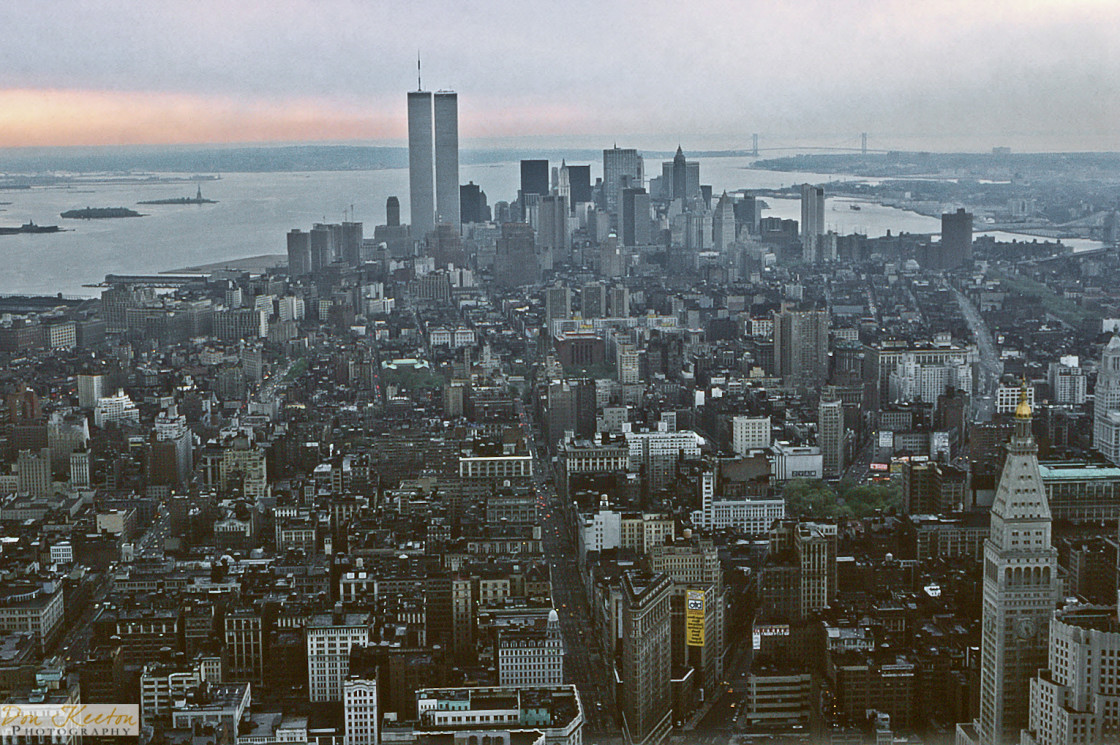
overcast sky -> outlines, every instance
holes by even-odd
[[[458,90],[463,144],[515,138],[617,139],[620,144],[667,148],[679,141],[743,146],[754,131],[767,143],[807,142],[856,146],[860,131],[868,131],[872,145],[955,149],[1007,143],[1029,149],[1120,149],[1120,1],[897,0],[633,1],[551,0],[547,2],[316,0],[147,0],[136,2],[5,0],[0,5],[0,146],[83,144],[240,142],[324,140],[402,143],[406,132],[405,91],[416,86],[416,50],[422,52],[425,88]]]

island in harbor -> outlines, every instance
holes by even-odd
[[[137,204],[144,205],[178,205],[201,204],[214,204],[218,201],[204,198],[201,193],[201,188],[199,187],[194,197],[184,197],[141,201]]]
[[[74,219],[106,219],[115,218],[138,217],[143,216],[142,214],[130,209],[122,207],[111,207],[99,208],[85,207],[87,208],[70,210],[60,213],[61,218]]]

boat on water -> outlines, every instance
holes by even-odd
[[[49,226],[41,225],[37,225],[30,221],[18,227],[0,227],[0,235],[27,234],[52,233],[61,232],[61,228],[56,225]]]
[[[849,206],[851,210],[855,211],[859,211],[861,210],[861,206],[857,204],[850,204]]]

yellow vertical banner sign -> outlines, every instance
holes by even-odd
[[[701,590],[686,590],[686,645],[693,647],[703,647],[705,643],[705,593]]]

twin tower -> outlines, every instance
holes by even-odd
[[[412,234],[414,238],[421,238],[433,230],[437,222],[451,224],[458,228],[460,220],[457,96],[455,92],[444,91],[436,92],[417,90],[408,93],[409,184]]]

